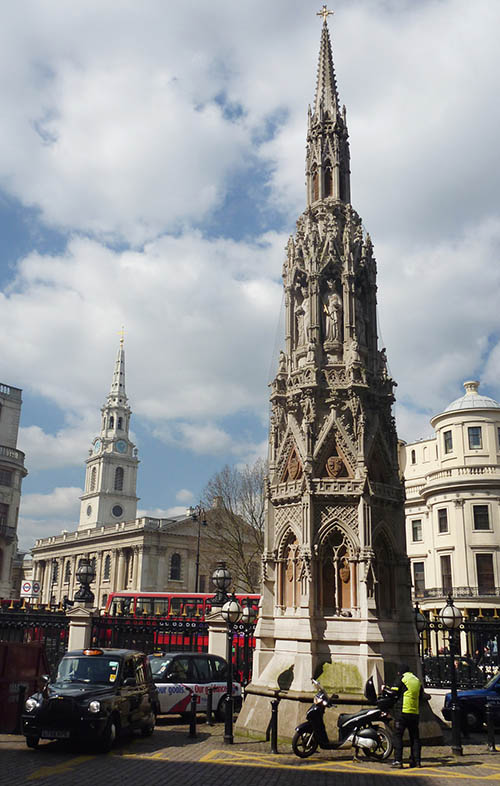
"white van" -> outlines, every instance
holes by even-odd
[[[205,653],[183,652],[162,652],[150,655],[149,660],[154,681],[158,689],[160,709],[160,714],[184,714],[190,712],[191,698],[194,693],[197,699],[197,710],[204,713],[207,708],[208,689],[212,687],[212,708],[217,720],[224,720],[225,700],[227,688],[227,662],[221,657]],[[242,700],[241,685],[237,682],[233,682],[234,709],[240,709]]]

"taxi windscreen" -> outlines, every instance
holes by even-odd
[[[108,685],[113,684],[117,679],[119,667],[119,662],[116,658],[112,658],[105,656],[77,656],[63,658],[59,665],[55,682],[57,684],[73,682],[79,682]]]

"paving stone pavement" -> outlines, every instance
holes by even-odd
[[[53,742],[43,742],[37,751],[28,749],[22,736],[0,735],[0,785],[70,786],[122,786],[126,783],[135,786],[151,786],[156,783],[167,783],[171,786],[225,786],[232,783],[241,786],[262,786],[264,779],[282,786],[355,786],[371,782],[396,784],[402,779],[406,786],[448,785],[460,781],[475,782],[500,781],[500,754],[487,754],[485,735],[474,735],[464,747],[464,757],[452,757],[449,746],[424,748],[422,769],[391,770],[390,764],[365,760],[353,763],[351,751],[320,751],[305,761],[293,756],[289,743],[280,742],[278,755],[271,754],[269,743],[236,736],[234,745],[225,745],[223,741],[224,728],[220,723],[211,727],[199,722],[195,739],[188,737],[188,727],[174,719],[162,719],[151,738],[131,737],[122,739],[110,754],[102,755],[87,749],[70,748]]]

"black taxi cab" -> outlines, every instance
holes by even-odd
[[[55,679],[51,681],[45,676],[43,690],[27,698],[22,716],[22,730],[29,748],[37,748],[40,739],[94,742],[103,753],[109,751],[118,735],[126,731],[140,730],[144,737],[153,733],[159,707],[157,690],[152,678],[150,666],[146,654],[137,651],[121,649],[94,648],[67,652],[60,661]]]

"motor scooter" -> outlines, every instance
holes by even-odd
[[[335,693],[329,697],[318,681],[312,680],[318,691],[314,698],[313,703],[306,713],[306,721],[296,728],[292,741],[293,752],[300,758],[306,758],[314,754],[317,748],[332,750],[353,746],[354,750],[354,759],[358,758],[360,748],[366,757],[384,761],[391,755],[393,748],[393,740],[389,729],[375,725],[376,721],[390,722],[391,718],[387,710],[394,705],[397,696],[387,688],[377,697],[372,677],[365,684],[365,696],[370,703],[377,706],[372,709],[361,710],[353,714],[341,713],[338,719],[338,740],[333,742],[329,740],[324,723],[324,709],[336,706],[333,701],[339,697]]]

